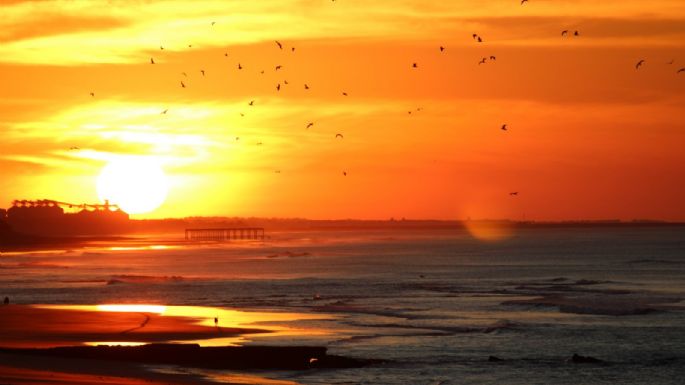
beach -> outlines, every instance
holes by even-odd
[[[12,303],[0,308],[0,341],[4,347],[92,346],[100,344],[187,343],[204,347],[322,347],[328,355],[365,361],[365,365],[343,368],[291,367],[251,368],[216,368],[181,365],[126,363],[125,377],[158,379],[144,376],[170,375],[174,382],[193,381],[318,384],[361,382],[389,384],[420,383],[600,384],[607,382],[630,384],[676,384],[685,364],[683,353],[685,265],[682,227],[558,227],[513,230],[505,239],[483,240],[462,229],[453,230],[280,232],[263,242],[210,243],[101,247],[5,253],[0,261],[0,286]],[[30,372],[70,370],[84,365],[47,365],[54,360],[73,360],[62,357],[27,358],[12,353],[13,360],[3,360],[3,365],[23,370],[22,375],[40,381],[42,374]],[[75,373],[115,377],[121,364],[98,360],[99,373]]]

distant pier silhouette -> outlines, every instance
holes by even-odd
[[[185,230],[185,239],[191,241],[219,241],[242,240],[265,240],[265,232],[264,228],[258,227],[237,227],[235,228],[210,228],[188,229]]]

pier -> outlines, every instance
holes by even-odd
[[[189,241],[219,241],[242,240],[265,240],[265,233],[264,228],[252,227],[247,227],[243,228],[216,228],[194,229],[185,229],[185,239]]]

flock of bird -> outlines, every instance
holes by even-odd
[[[570,37],[575,38],[580,37],[580,32],[577,30],[570,30],[566,29],[561,31],[562,38]],[[488,62],[495,62],[497,59],[495,55],[489,55],[481,58],[478,62],[479,66]],[[473,32],[472,39],[477,43],[484,43],[484,38],[480,35]],[[640,59],[635,65],[635,69],[638,70],[647,63],[645,59]],[[279,50],[283,50],[285,45],[276,39],[274,42]],[[419,69],[419,62],[412,62],[411,69]],[[314,122],[306,122],[305,128],[309,129],[314,126]],[[282,70],[283,66],[279,64],[274,67],[275,72]],[[184,89],[188,86],[182,79],[179,86]],[[499,128],[503,131],[508,131],[508,125],[504,124]],[[509,196],[519,196],[519,191],[509,192]],[[277,92],[281,90],[282,86],[279,81],[275,87]],[[344,139],[343,134],[337,133],[334,139]],[[447,48],[442,45],[438,47],[441,53],[445,52]],[[676,73],[679,74],[685,72],[685,67],[677,69]],[[152,65],[156,64],[154,57],[150,57],[149,63]],[[251,107],[255,105],[255,100],[251,100],[247,105]],[[415,112],[422,111],[421,106],[414,111],[410,110],[408,114]],[[238,70],[244,70],[240,62],[236,65]],[[199,71],[203,78],[206,74],[204,69],[200,69]],[[309,90],[310,86],[304,82],[304,90]],[[348,97],[347,91],[341,91],[342,96]],[[296,48],[290,46],[290,52],[295,52]],[[167,114],[168,109],[164,109],[160,114]],[[523,5],[529,0],[521,0],[520,4]],[[90,96],[95,98],[95,92],[91,91]],[[284,80],[282,85],[289,85],[288,81]],[[347,171],[342,171],[342,176],[347,176]],[[162,45],[158,48],[163,51],[166,48]],[[182,72],[181,75],[188,77],[187,72]],[[74,150],[80,149],[74,146],[69,149]],[[212,21],[210,26],[214,26],[216,22]],[[223,56],[228,57],[228,52],[225,52]],[[192,44],[188,44],[188,48],[192,48]],[[666,64],[674,64],[673,60]],[[282,173],[279,169],[274,173]],[[264,75],[264,69],[259,72]],[[262,142],[258,142],[257,145],[262,145]],[[241,139],[236,136],[236,140]],[[239,115],[244,116],[242,112]]]

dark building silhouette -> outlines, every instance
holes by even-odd
[[[0,211],[0,220],[5,222],[14,232],[21,234],[47,236],[68,236],[109,235],[125,233],[130,230],[129,215],[117,207],[106,202],[102,205],[96,204],[82,204],[78,205],[69,203],[50,200],[39,200],[35,201],[19,200],[13,202],[12,208]],[[65,212],[65,208],[78,211],[71,213]]]

